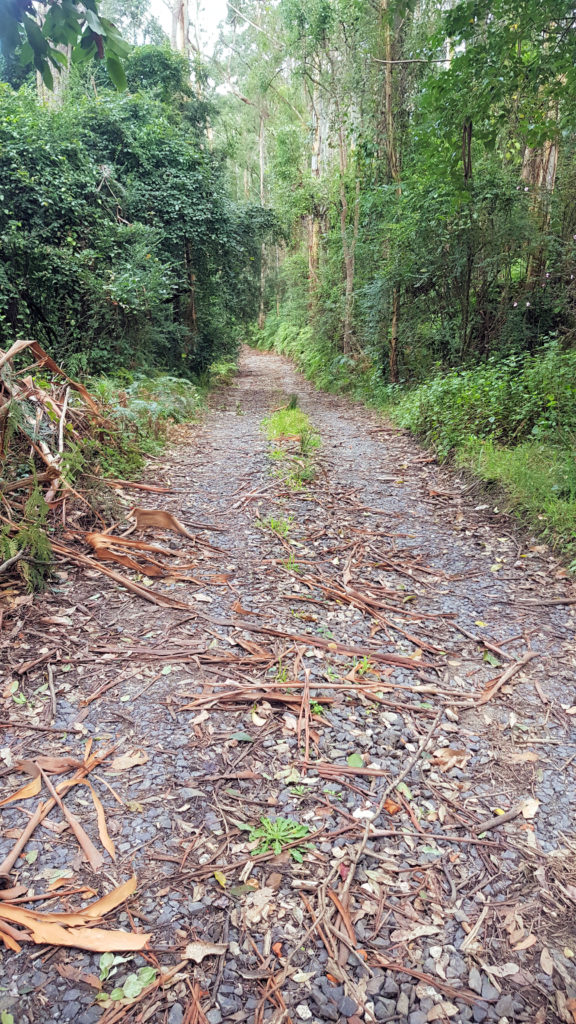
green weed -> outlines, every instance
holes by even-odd
[[[265,519],[261,519],[257,521],[257,525],[262,529],[266,529],[274,533],[280,537],[286,537],[291,529],[293,523],[293,519],[292,515],[287,518],[277,518],[270,516]]]
[[[309,834],[309,827],[301,824],[291,819],[280,817],[274,819],[267,817],[261,817],[259,826],[252,827],[249,836],[251,842],[260,838],[261,842],[254,854],[266,853],[271,849],[275,855],[279,855],[285,846],[297,840],[302,839]],[[295,846],[289,850],[290,854],[295,861],[301,863],[308,844]]]
[[[306,413],[297,408],[284,408],[275,412],[270,416],[264,420],[262,426],[269,440],[283,439],[296,437],[300,438],[303,432],[311,430],[310,420]]]

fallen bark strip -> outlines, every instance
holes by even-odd
[[[193,606],[138,584],[117,572],[103,565],[96,560],[82,554],[54,540],[50,543],[55,552],[82,566],[95,570],[109,577],[129,591],[149,602],[160,606],[177,608],[191,612],[195,611]]]
[[[510,666],[495,680],[488,683],[484,691],[475,703],[475,707],[489,702],[502,687],[515,675],[520,671],[532,660],[539,656],[538,652],[534,651],[527,651],[519,661]]]
[[[455,988],[441,981],[435,977],[407,967],[399,962],[385,960],[381,955],[373,954],[371,962],[377,966],[385,967],[388,970],[397,971],[418,979],[430,985],[435,988],[440,992],[453,998],[461,1000],[471,1006],[481,1002],[493,1002],[496,1000],[484,999],[468,989],[461,989]]]
[[[242,620],[238,620],[228,623],[221,623],[250,632],[262,633],[287,639],[296,644],[303,644],[309,647],[314,647],[336,653],[368,658],[373,661],[377,661],[382,664],[388,664],[417,671],[423,668],[434,669],[435,665],[430,662],[416,661],[408,657],[379,651],[373,649],[344,644],[310,635],[299,635]]]
[[[57,804],[57,800],[52,797],[45,802],[40,802],[35,812],[28,822],[19,838],[10,852],[0,865],[0,886],[11,884],[10,873],[20,854],[24,849],[36,828]],[[59,791],[64,792],[86,776],[96,767],[100,765],[113,751],[116,747],[111,747],[100,754],[92,756],[72,778],[59,785]]]

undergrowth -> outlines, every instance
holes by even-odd
[[[297,396],[292,395],[285,407],[277,410],[268,417],[264,419],[261,426],[269,440],[276,442],[276,447],[270,450],[269,456],[277,465],[274,474],[293,490],[300,491],[315,478],[315,468],[312,458],[314,452],[321,444],[320,437],[306,413],[299,409]]]
[[[331,346],[316,339],[310,326],[300,327],[270,315],[264,331],[253,334],[252,343],[291,358],[311,381],[324,390],[348,393],[385,413],[398,425],[407,428],[432,448],[441,461],[451,458],[488,484],[499,488],[499,498],[554,547],[572,559],[576,558],[576,350],[563,351],[554,337],[536,353],[526,353],[500,358],[492,357],[479,365],[446,371],[439,365],[431,378],[416,386],[387,384],[370,360],[337,354]]]

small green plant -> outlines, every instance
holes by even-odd
[[[265,519],[258,520],[257,524],[260,528],[269,530],[281,537],[286,537],[291,528],[293,521],[293,517],[289,516],[287,519],[283,518],[276,518],[271,516]]]
[[[320,716],[324,714],[324,706],[314,701],[310,703],[310,709],[312,713]]]
[[[23,517],[16,531],[6,524],[0,531],[0,563],[14,558],[19,572],[26,583],[28,590],[43,590],[50,576],[52,564],[52,549],[46,530],[46,522],[49,509],[39,488],[35,486],[25,504]]]
[[[260,838],[261,842],[254,852],[256,854],[265,853],[271,850],[277,855],[281,853],[284,847],[289,844],[303,838],[309,834],[309,828],[291,819],[280,817],[273,819],[264,816],[260,818],[260,825],[251,828],[248,840],[252,842]],[[301,863],[308,844],[295,846],[289,850],[290,854],[295,861]]]
[[[287,571],[297,573],[300,571],[300,568],[294,557],[293,553],[290,553],[289,558],[282,563],[283,566]]]
[[[101,955],[99,962],[100,980],[104,981],[116,974],[119,966],[133,958],[116,955],[112,953],[105,953]]]
[[[282,448],[274,448],[269,452],[269,456],[271,460],[276,461],[284,461],[287,457],[287,455]]]
[[[307,457],[311,455],[313,451],[319,447],[321,442],[317,432],[310,428],[306,427],[302,431],[300,435],[300,452],[302,456]]]
[[[158,972],[154,967],[144,966],[134,973],[130,973],[124,980],[122,986],[115,987],[110,993],[100,992],[96,998],[100,1001],[109,1001],[132,1000],[141,995],[142,991],[156,981]],[[116,974],[119,966],[132,958],[117,956],[112,953],[106,953],[101,956],[99,963],[100,971],[100,980],[104,981]]]
[[[264,420],[262,426],[269,440],[274,440],[292,438],[296,437],[299,439],[304,431],[311,432],[311,426],[309,418],[307,414],[296,408],[290,409],[284,409],[278,410]]]
[[[292,795],[300,797],[306,795],[307,791],[307,787],[303,785],[295,785],[289,788]]]
[[[291,394],[287,403],[286,408],[288,411],[292,411],[298,408],[299,400],[298,395],[294,394]]]
[[[275,681],[280,685],[285,685],[288,679],[288,669],[283,663],[280,657],[277,667],[275,675]]]
[[[354,661],[354,666],[357,675],[361,677],[372,671],[373,667],[368,656],[364,656],[362,659]]]

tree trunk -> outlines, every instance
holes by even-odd
[[[398,357],[398,332],[399,310],[399,301],[398,290],[395,288],[393,292],[391,328],[390,339],[389,368],[390,383],[398,383],[399,378]]]
[[[342,243],[344,259],[345,283],[345,297],[342,347],[344,354],[349,354],[353,351],[354,345],[353,318],[355,268],[355,252],[358,235],[359,219],[360,181],[356,181],[356,193],[353,222],[353,232],[351,241],[348,236],[348,205],[344,180],[341,177],[340,186],[341,212],[340,219]]]
[[[261,110],[259,118],[259,158],[260,180],[260,204],[263,208],[265,204],[265,145],[264,122],[264,112]],[[265,327],[265,262],[266,252],[264,243],[262,243],[261,252],[260,285],[260,304],[258,320],[258,326],[261,331]]]
[[[389,0],[381,0],[381,8],[383,16],[384,42],[384,93],[383,97],[385,136],[385,147],[389,179],[396,183],[396,194],[399,199],[401,195],[401,158],[397,140],[394,104],[394,67],[393,36],[389,13]],[[392,294],[392,307],[390,327],[389,356],[389,366],[390,382],[397,383],[399,378],[399,316],[400,304],[399,289],[395,283]]]
[[[548,139],[541,148],[535,149],[527,147],[524,153],[522,172],[522,178],[531,189],[533,193],[532,209],[536,217],[541,234],[546,235],[550,221],[550,199],[555,187],[558,161],[558,145]],[[528,262],[527,277],[529,283],[539,282],[544,285],[546,278],[546,251],[544,245],[539,245],[537,249],[530,254]]]

